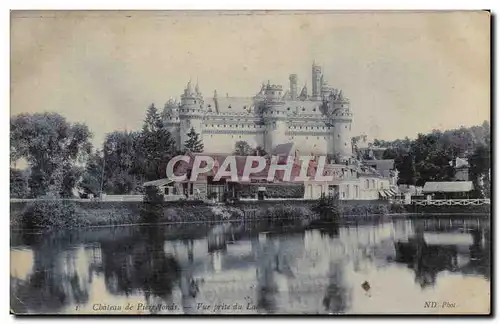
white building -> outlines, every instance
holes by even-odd
[[[311,153],[337,155],[345,159],[352,156],[351,137],[351,124],[353,116],[349,106],[349,101],[340,90],[330,87],[324,79],[320,65],[312,64],[312,93],[308,93],[306,84],[297,94],[297,75],[291,73],[289,89],[285,91],[282,86],[269,83],[263,84],[259,92],[251,97],[237,97],[221,96],[215,90],[210,98],[203,96],[197,83],[194,88],[189,81],[179,102],[171,98],[165,105],[162,116],[164,122],[173,134],[180,150],[187,139],[186,134],[193,128],[202,138],[205,152],[214,153],[232,153],[236,141],[245,141],[254,148],[259,146],[268,151],[282,143],[293,142],[300,153],[305,156]]]

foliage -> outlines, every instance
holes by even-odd
[[[104,169],[104,188],[107,193],[118,194],[127,194],[135,192],[136,188],[142,184],[142,176],[136,171],[140,170],[138,157],[140,133],[136,132],[116,131],[107,135],[103,145]],[[102,174],[93,174],[93,177],[100,178]],[[93,171],[98,171],[98,168],[94,168]]]
[[[104,185],[103,163],[103,159],[101,151],[97,151],[89,155],[88,159],[84,170],[82,175],[82,179],[79,185],[83,190],[86,195],[91,194],[97,197],[100,193],[101,189],[101,184]]]
[[[71,124],[61,115],[54,113],[38,113],[34,114],[20,114],[10,118],[10,128],[11,163],[24,158],[30,166],[31,174],[28,183],[32,197],[37,197],[46,195],[67,197],[71,195],[71,191],[75,185],[78,177],[78,169],[74,167],[75,163],[83,160],[91,150],[91,145],[89,141],[92,136],[86,125],[77,123]]]
[[[489,123],[485,121],[482,125],[467,128],[463,127],[458,129],[443,131],[435,130],[428,134],[419,134],[415,140],[411,140],[408,138],[391,141],[375,140],[373,145],[387,148],[383,154],[383,159],[395,159],[395,165],[399,172],[399,183],[404,184],[415,184],[421,186],[428,181],[449,181],[453,179],[454,175],[454,170],[452,161],[457,157],[469,157],[475,161],[471,161],[471,174],[473,179],[478,178],[478,174],[484,174],[488,168],[483,167],[489,165],[490,153],[490,127]],[[472,164],[480,165],[480,171],[473,170]],[[484,148],[482,152],[477,152],[476,157],[471,157],[480,147]]]
[[[29,193],[28,180],[29,175],[25,171],[21,170],[10,168],[10,198],[25,198],[29,197]]]
[[[138,148],[138,155],[142,160],[137,164],[140,165],[140,170],[135,170],[139,173],[141,173],[147,181],[159,179],[165,176],[165,169],[168,162],[176,153],[175,146],[175,142],[170,133],[165,127],[157,110],[153,104],[148,109],[139,140],[140,144]]]
[[[251,155],[258,156],[266,156],[268,154],[261,146],[257,146],[253,152],[253,154]]]
[[[163,214],[163,208],[164,196],[156,186],[148,186],[146,188],[143,202],[141,210],[141,218],[142,222],[147,223],[152,223],[156,222],[160,219]]]
[[[313,206],[313,210],[318,213],[319,213],[322,220],[332,221],[336,220],[340,217],[342,213],[339,200],[340,199],[329,196],[322,195],[315,206]]]
[[[37,200],[27,205],[21,217],[21,226],[25,229],[48,228],[68,228],[76,226],[75,224],[81,224],[78,213],[76,213],[76,207],[75,203],[71,201],[55,200]]]
[[[475,192],[476,196],[483,198],[487,198],[491,197],[491,156],[490,149],[483,145],[479,145],[469,157],[470,171],[469,171],[471,179],[474,183]]]
[[[235,144],[235,149],[233,153],[235,155],[242,156],[246,156],[253,155],[254,151],[250,145],[245,141],[237,141]]]
[[[184,144],[185,150],[194,153],[199,153],[203,152],[204,148],[204,146],[201,139],[200,140],[199,135],[195,130],[193,126],[188,134],[187,133],[188,138],[185,142]]]
[[[168,162],[176,153],[175,142],[171,134],[165,127],[155,106],[153,104],[148,107],[141,132],[116,131],[108,134],[105,139],[102,152],[97,151],[89,157],[83,174],[81,186],[85,193],[99,194],[102,182],[103,191],[112,194],[128,194],[142,192],[142,182],[159,179],[165,176],[165,169]]]

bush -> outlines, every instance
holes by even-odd
[[[84,225],[76,212],[76,205],[73,201],[51,200],[39,200],[27,204],[21,216],[21,226],[26,229],[45,228],[67,228]]]
[[[140,213],[141,213],[141,221],[145,223],[149,223],[158,222],[163,214],[163,209],[164,197],[157,187],[151,186],[146,187],[145,194],[143,200],[143,202]]]

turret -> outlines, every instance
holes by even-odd
[[[308,99],[308,92],[307,85],[304,85],[298,98],[298,99],[303,100],[303,101]]]
[[[265,101],[269,104],[278,104],[282,103],[282,101],[283,87],[280,85],[270,84],[268,80],[268,84],[265,88],[264,93]]]
[[[341,90],[338,92],[333,90],[328,99],[328,103],[327,101],[330,122],[333,126],[332,139],[332,146],[330,151],[340,155],[341,159],[345,160],[349,159],[352,155],[351,132],[351,127],[353,115],[350,109],[350,103],[348,98],[345,98]]]
[[[268,83],[263,89],[263,100],[259,104],[260,107],[259,112],[261,119],[265,126],[264,143],[264,149],[269,152],[277,145],[285,143],[286,139],[287,121],[287,112],[285,107],[285,103],[283,99],[283,86],[272,84]]]
[[[197,133],[201,134],[203,130],[202,127],[202,123],[204,112],[204,102],[203,97],[199,89],[198,83],[197,83],[193,92],[191,82],[190,80],[187,84],[183,94],[181,97],[181,104],[179,109],[180,129],[180,149],[186,140],[186,134],[189,133],[190,129],[194,128]]]
[[[312,68],[312,95],[311,99],[314,100],[321,100],[322,75],[322,71],[321,67],[313,63]]]
[[[162,119],[165,126],[171,133],[177,145],[177,148],[180,149],[180,126],[179,103],[175,99],[171,97],[165,104],[162,114]]]
[[[290,87],[289,92],[290,90],[290,96],[291,100],[296,100],[297,98],[297,74],[290,74],[289,79],[290,83]]]

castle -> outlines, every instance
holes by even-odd
[[[254,148],[259,146],[270,153],[276,145],[292,142],[296,153],[303,155],[333,155],[345,160],[352,156],[351,133],[352,114],[349,101],[340,90],[330,87],[324,78],[321,67],[313,63],[312,68],[312,94],[308,92],[306,84],[298,94],[297,75],[292,73],[289,77],[289,89],[285,91],[281,85],[263,84],[259,92],[254,97],[237,97],[221,96],[215,90],[211,98],[204,98],[197,83],[193,89],[191,81],[188,82],[180,101],[170,99],[165,105],[162,115],[164,123],[174,136],[179,149],[182,149],[191,128],[200,133],[206,153],[233,153],[236,141],[245,141]]]

